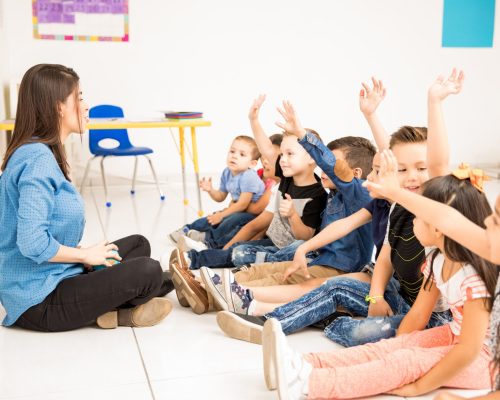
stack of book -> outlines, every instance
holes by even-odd
[[[164,114],[166,119],[195,119],[204,117],[202,112],[198,112],[178,111],[165,111]]]

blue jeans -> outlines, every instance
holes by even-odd
[[[218,249],[209,249],[198,252],[194,250],[190,250],[188,253],[190,260],[190,269],[198,269],[203,266],[211,268],[234,268],[235,266],[232,261],[232,257],[233,249],[238,246],[249,243],[262,244],[268,243],[268,239],[267,239],[248,242],[240,242],[233,244],[228,250]]]
[[[330,279],[320,286],[298,299],[283,306],[277,308],[272,312],[264,316],[268,318],[275,318],[279,320],[285,333],[289,334],[320,321],[334,313],[339,307],[355,316],[366,317],[368,313],[368,304],[364,298],[369,294],[370,284],[350,278],[340,276]],[[392,308],[395,316],[389,317],[376,317],[361,319],[356,319],[349,317],[339,317],[326,327],[325,332],[326,336],[332,340],[347,347],[370,342],[375,342],[381,339],[395,336],[396,331],[401,321],[410,308],[406,302],[399,293],[399,282],[392,277],[384,294],[384,298]],[[436,313],[431,319],[432,326],[437,326],[450,321],[447,317],[451,315],[448,311],[444,313]]]
[[[296,250],[304,241],[297,240],[285,247],[280,249],[274,245],[272,241],[268,239],[268,243],[263,244],[259,243],[250,242],[234,247],[232,254],[232,261],[234,265],[238,267],[244,265],[249,264],[269,262],[276,262],[289,261],[293,260]]]
[[[220,224],[214,226],[209,224],[206,217],[200,218],[191,223],[186,225],[186,228],[196,230],[202,232],[206,232],[205,242],[208,247],[216,249],[224,247],[239,231],[242,227],[255,218],[255,215],[247,212],[237,212],[239,213],[234,213],[224,218]]]

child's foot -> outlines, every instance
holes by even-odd
[[[227,302],[225,296],[224,290],[224,286],[220,275],[216,274],[209,268],[205,267],[201,267],[200,274],[206,290],[210,296],[208,297],[214,302],[213,307],[222,310],[227,310],[228,308]]]
[[[301,354],[296,352],[289,347],[285,336],[282,331],[281,326],[278,320],[273,318],[266,321],[264,325],[262,341],[263,347],[264,373],[267,387],[271,390],[277,387],[280,399],[289,399],[297,400],[306,398],[308,393],[309,379],[311,373],[313,369],[311,364],[306,361]]]
[[[196,279],[191,271],[182,268],[177,264],[174,263],[169,267],[172,274],[172,279],[180,305],[186,304],[191,307],[196,314],[201,314],[207,312],[209,309],[209,299],[206,291]]]
[[[98,326],[104,329],[110,329],[118,327],[116,326],[139,327],[147,327],[156,325],[164,319],[170,312],[172,308],[172,305],[168,299],[158,297],[150,300],[144,304],[132,308],[113,310],[98,317],[96,322]]]
[[[208,249],[208,248],[203,242],[197,241],[188,237],[184,235],[180,237],[177,243],[177,245],[178,249],[184,252],[186,252],[190,250],[194,250],[198,252]]]
[[[236,313],[243,314],[252,315],[251,309],[252,307],[253,298],[252,294],[250,290],[245,288],[240,285],[235,281],[234,274],[228,269],[223,269],[223,278],[225,298],[228,306],[227,310]]]
[[[169,234],[169,238],[173,244],[177,244],[178,241],[181,235],[186,235],[189,230],[187,227],[184,226],[174,231]]]
[[[222,311],[217,314],[216,320],[218,325],[223,332],[230,337],[241,340],[257,344],[262,344],[262,336],[263,326],[266,320],[266,317],[260,317],[243,314],[238,314],[226,311]]]
[[[189,230],[186,235],[187,236],[195,241],[205,243],[206,236],[206,232],[202,232],[195,230]]]

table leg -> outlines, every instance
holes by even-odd
[[[198,154],[197,147],[196,134],[195,127],[191,127],[191,136],[193,156],[193,162],[195,173],[196,185],[197,189],[198,205],[198,215],[200,218],[204,214],[202,209],[201,196],[200,188],[198,183],[200,182],[199,171]]]
[[[186,179],[186,171],[185,148],[185,142],[184,127],[179,127],[179,143],[181,162],[182,179],[183,185],[183,202],[186,207],[188,204],[187,192]]]

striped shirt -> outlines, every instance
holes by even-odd
[[[442,296],[447,300],[453,317],[450,327],[454,335],[459,336],[463,319],[463,309],[466,302],[472,300],[490,297],[484,282],[477,273],[475,269],[469,264],[464,265],[446,281],[443,280],[442,272],[445,259],[441,253],[436,256],[433,265],[433,275],[432,280],[440,291]],[[423,273],[427,279],[430,274],[430,269],[432,252],[423,267]]]

